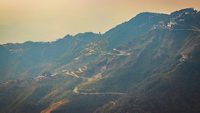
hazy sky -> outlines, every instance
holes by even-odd
[[[17,42],[23,42],[28,40],[37,41],[51,41],[56,39],[61,38],[67,34],[71,34],[73,35],[82,32],[92,31],[93,32],[104,32],[117,25],[132,18],[137,14],[141,12],[147,11],[152,12],[160,12],[167,13],[183,8],[192,7],[200,10],[200,0],[0,0],[0,43]]]

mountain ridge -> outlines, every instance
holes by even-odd
[[[139,16],[143,16],[147,15],[146,16],[154,14],[152,15],[164,15],[168,16],[171,15],[175,15],[175,13],[186,12],[186,11],[191,12],[195,12],[193,11],[198,12],[198,11],[193,8],[185,8],[183,9],[182,9],[178,11],[173,12],[170,14],[161,13],[151,12],[143,12],[138,14],[134,17],[130,19],[129,20],[117,25],[113,28],[109,29],[110,30],[104,31],[106,32],[101,35],[104,35],[111,30],[114,29],[119,26],[128,22],[133,21],[134,21],[134,19],[141,17]],[[62,38],[59,39],[62,39],[68,37],[75,37],[81,34],[82,35],[90,33],[88,34],[94,34],[98,35],[100,33],[88,32],[81,32],[83,33],[78,33],[74,35],[68,34]],[[38,41],[24,41],[26,42],[18,43],[12,43],[0,44],[0,45],[15,44],[22,44],[28,42],[36,42],[45,43],[46,41],[40,41],[42,42]],[[49,43],[56,42],[54,41],[47,41]],[[57,39],[55,40],[60,40],[58,39]]]

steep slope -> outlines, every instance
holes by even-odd
[[[180,113],[178,112],[187,113],[196,113],[200,112],[199,105],[200,98],[199,97],[200,92],[199,88],[200,82],[199,83],[200,78],[199,76],[200,72],[199,69],[200,65],[199,58],[199,53],[200,53],[199,49],[199,45],[189,54],[189,58],[183,61],[181,59],[178,63],[167,69],[166,68],[164,72],[155,74],[138,84],[132,89],[130,94],[125,97],[124,97],[113,103],[106,105],[97,112],[104,113],[124,113],[128,112],[147,113]]]
[[[106,39],[108,43],[108,49],[112,49],[117,47],[119,46],[123,46],[121,45],[126,44],[130,41],[137,41],[139,37],[143,36],[144,34],[148,33],[155,24],[158,24],[158,22],[163,21],[168,19],[169,15],[165,14],[159,14],[146,12],[137,15],[133,18],[127,22],[123,23],[108,31],[104,34],[104,36]]]
[[[200,34],[199,30],[200,26],[200,22],[199,21],[200,17],[199,12],[192,9],[185,9],[171,14],[171,19],[169,20],[174,22],[170,29],[162,31],[160,36],[156,38],[157,39],[151,42],[154,42],[147,47],[143,52],[137,61],[137,63],[132,67],[132,71],[131,76],[142,76],[142,79],[134,85],[132,82],[133,87],[129,90],[129,94],[115,102],[110,103],[96,111],[99,113],[127,113],[131,112],[144,113],[180,113],[178,112],[187,113],[197,113],[200,111],[199,106],[199,99],[198,95],[200,95],[199,85],[200,85],[199,78],[200,80],[199,74],[200,74],[199,70],[200,64],[199,60]],[[135,73],[134,74],[135,70],[139,70],[139,73]],[[157,30],[156,33],[160,33]],[[159,27],[159,31],[161,30]]]
[[[7,79],[14,79],[17,77],[19,78],[24,76],[29,78],[39,74],[45,71],[49,71],[53,68],[64,65],[64,64],[68,63],[77,56],[88,46],[93,43],[94,43],[99,40],[99,38],[97,34],[89,33],[85,33],[83,34],[79,34],[73,37],[73,36],[68,35],[62,39],[60,39],[54,42],[46,42],[42,43],[38,42],[26,42],[22,44],[9,44],[1,45],[0,50],[1,48],[1,67],[0,71],[1,75],[1,80]]]

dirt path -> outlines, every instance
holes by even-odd
[[[94,92],[90,93],[80,92],[77,94],[86,95],[125,95],[127,93],[115,92]]]
[[[41,111],[40,113],[50,113],[58,108],[62,105],[69,102],[70,101],[65,100],[61,100],[52,104],[47,108]]]
[[[127,93],[117,92],[92,92],[88,93],[80,91],[81,90],[77,87],[75,87],[73,91],[75,94],[86,95],[124,95]]]
[[[87,79],[88,80],[80,84],[73,89],[73,91],[75,94],[86,95],[123,95],[127,93],[115,92],[83,92],[83,90],[82,90],[84,86],[86,86],[99,80],[103,78],[102,77],[101,73],[98,74],[92,77]]]

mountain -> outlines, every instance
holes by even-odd
[[[97,34],[90,32],[82,33],[72,36],[67,34],[64,38],[51,42],[33,42],[29,41],[24,43],[16,44],[9,43],[0,46],[0,113],[67,113],[136,113],[196,113],[200,112],[199,106],[200,97],[199,99],[200,92],[199,88],[200,84],[200,59],[200,12],[192,8],[187,8],[168,14],[161,14],[145,12],[137,15],[128,21],[115,27],[103,34]]]

